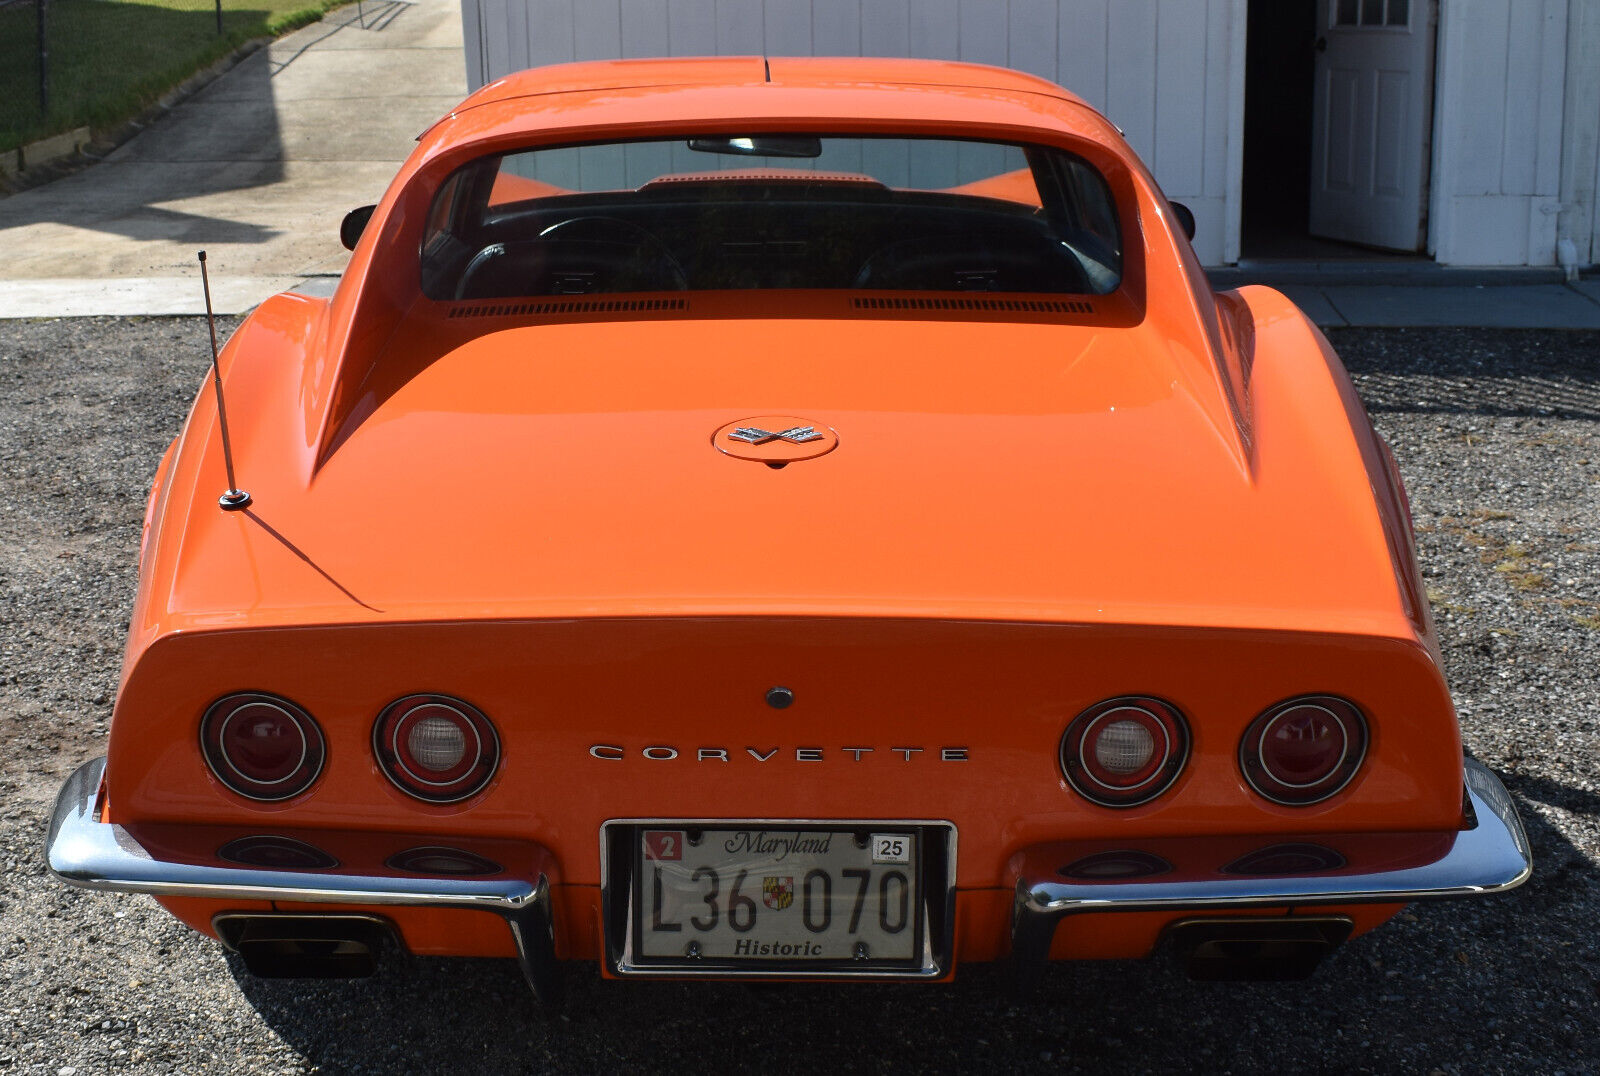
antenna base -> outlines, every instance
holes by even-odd
[[[251,504],[252,500],[251,494],[247,491],[235,489],[230,489],[218,498],[219,508],[229,511],[239,510],[245,508]]]

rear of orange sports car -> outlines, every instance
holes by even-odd
[[[1520,823],[1496,777],[1463,757],[1395,469],[1329,345],[1287,299],[1261,287],[1213,295],[1162,193],[1110,123],[1058,87],[1010,71],[928,61],[730,59],[577,65],[529,72],[484,88],[429,131],[365,226],[334,299],[277,296],[234,333],[219,361],[239,499],[229,489],[217,400],[208,384],[158,471],[141,551],[141,579],[107,758],[87,763],[63,790],[50,831],[50,866],[71,884],[149,893],[267,976],[361,974],[388,938],[419,954],[517,956],[540,994],[553,994],[561,960],[598,961],[607,976],[948,979],[963,962],[1144,956],[1166,935],[1196,975],[1290,977],[1410,901],[1510,889],[1531,869]]]

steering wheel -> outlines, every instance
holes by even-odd
[[[486,297],[473,294],[474,286],[488,267],[497,259],[504,257],[507,252],[506,245],[500,241],[484,246],[472,257],[459,276],[452,297],[458,301],[465,299]]]
[[[600,215],[564,219],[543,229],[535,238],[491,242],[476,252],[461,272],[453,293],[456,300],[546,295],[688,290],[687,275],[666,244],[645,229],[624,220]]]
[[[632,245],[632,256],[622,275],[629,283],[629,287],[619,287],[611,290],[687,290],[689,286],[687,274],[668,246],[649,230],[624,219],[599,215],[571,217],[551,225],[539,233],[540,239],[587,243]],[[631,279],[627,273],[628,268],[632,270]]]

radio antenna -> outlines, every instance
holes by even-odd
[[[202,250],[197,253],[201,269],[213,362],[212,371],[224,456],[228,488],[219,498],[219,506],[224,510],[239,510],[248,506],[252,499],[250,493],[239,488],[236,482],[219,365],[219,352],[206,263],[206,252]]]

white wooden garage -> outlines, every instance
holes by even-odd
[[[1318,257],[1374,249],[1427,254],[1448,265],[1540,266],[1593,263],[1600,249],[1595,210],[1596,172],[1600,162],[1600,0],[871,0],[463,0],[468,82],[474,87],[523,67],[575,60],[661,55],[873,55],[948,58],[1011,66],[1049,78],[1077,92],[1121,127],[1171,197],[1189,205],[1197,217],[1196,250],[1208,265],[1261,257]]]

